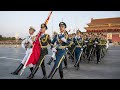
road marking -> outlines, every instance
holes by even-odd
[[[9,59],[21,61],[23,59],[17,59],[5,57],[0,57],[0,58]]]
[[[15,60],[19,61],[22,61],[22,59],[18,59],[5,57],[0,57],[1,58],[14,60],[17,61]],[[45,55],[49,57],[52,55]]]
[[[6,54],[13,53],[18,54],[15,52],[5,52],[5,54],[8,53]],[[24,54],[25,55],[27,53],[18,53],[20,56],[20,54]],[[3,52],[0,52],[1,53],[3,54]]]

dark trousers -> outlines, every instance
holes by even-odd
[[[86,51],[87,57],[88,59],[90,52],[91,54],[91,50],[93,47],[93,45],[88,45]]]
[[[96,51],[97,61],[98,63],[100,59],[100,53],[101,49],[100,45],[97,45],[96,47]]]

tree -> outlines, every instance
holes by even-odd
[[[16,40],[16,38],[14,37],[12,37],[11,40]]]
[[[0,35],[0,38],[2,38],[2,35]]]

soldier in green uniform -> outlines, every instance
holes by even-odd
[[[100,63],[100,55],[101,47],[100,43],[101,37],[100,39],[100,35],[99,33],[93,42],[93,44],[96,50],[95,49],[97,58],[97,65],[99,61]]]
[[[85,33],[83,36],[83,48],[84,46],[83,51],[82,58],[83,56],[84,60],[88,57],[86,56],[87,54],[87,50],[86,52],[88,43],[87,37],[88,37]]]
[[[28,79],[32,79],[39,68],[41,66],[43,74],[43,79],[46,79],[47,78],[45,66],[44,61],[45,58],[48,53],[48,49],[47,48],[50,43],[51,43],[50,37],[47,33],[46,35],[45,32],[47,29],[47,28],[46,24],[41,24],[41,31],[42,33],[40,39],[39,37],[40,46],[41,44],[41,48],[40,51],[41,49],[41,54],[39,59],[35,67],[32,72],[29,76]]]
[[[107,40],[106,40],[104,35],[102,33],[100,42],[101,48],[101,57],[102,59],[105,55],[106,50],[106,46]]]
[[[86,55],[87,53],[88,64],[91,58],[91,55],[93,47],[93,44],[92,33],[87,35],[89,36],[85,39],[88,41],[87,46],[86,53],[87,51]]]

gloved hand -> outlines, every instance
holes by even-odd
[[[52,52],[56,52],[58,51],[54,48],[52,48]]]
[[[65,49],[68,50],[68,48]]]
[[[88,46],[86,45],[83,46],[84,48]]]

